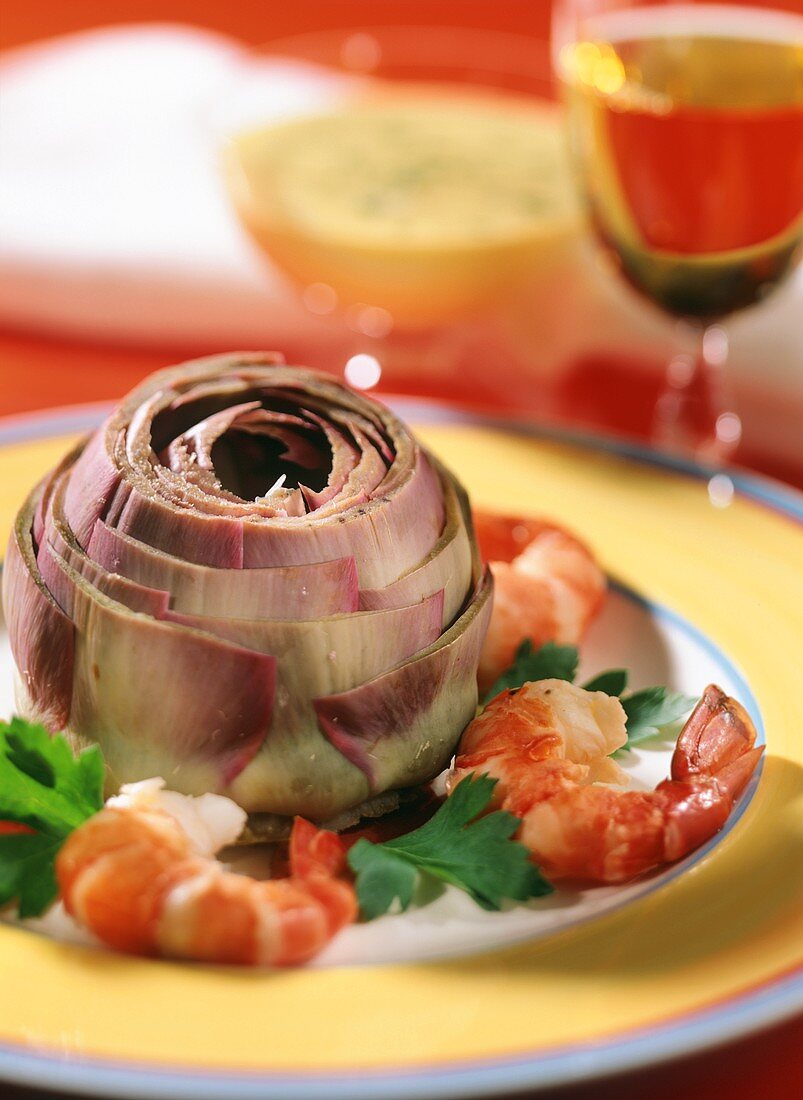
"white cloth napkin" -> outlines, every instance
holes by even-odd
[[[270,337],[278,343],[311,320],[282,276],[257,254],[241,231],[223,193],[216,161],[215,109],[245,61],[243,51],[229,39],[196,29],[164,24],[104,29],[59,39],[9,53],[0,65],[0,319],[54,332],[135,341],[241,344]],[[267,75],[279,111],[330,100],[330,90],[317,72],[302,64],[276,61]]]
[[[249,62],[247,53],[229,38],[190,27],[154,23],[102,29],[11,51],[0,62],[0,321],[52,333],[139,343],[310,348],[350,338],[337,320],[313,316],[300,303],[298,293],[249,243],[231,211],[218,176],[216,114]],[[658,359],[678,348],[672,325],[598,270],[577,240],[568,244],[520,301],[508,325],[534,375],[560,371],[585,352],[609,351]],[[782,455],[800,444],[799,411],[803,398],[803,271],[761,308],[730,322],[731,363],[743,401],[751,403],[748,428],[756,443]],[[345,90],[337,78],[309,64],[277,59],[262,64],[260,114],[268,102],[277,117],[305,106],[324,107]]]

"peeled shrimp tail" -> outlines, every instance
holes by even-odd
[[[305,878],[316,876],[335,877],[343,873],[346,867],[346,855],[345,848],[340,838],[334,833],[319,829],[304,818],[295,817],[289,844],[289,857],[291,876]]]
[[[675,861],[698,847],[712,836],[724,825],[736,800],[746,787],[756,768],[764,748],[755,746],[756,730],[745,709],[715,685],[709,685],[681,731],[672,760],[670,779],[658,785],[657,792],[666,797],[668,808],[665,835],[666,859]]]
[[[716,776],[719,782],[733,790],[733,798],[737,797],[748,781],[762,750],[754,748],[756,732],[752,722],[743,706],[712,684],[707,687],[680,734],[672,760],[671,777],[678,780],[700,775]],[[748,768],[748,764],[752,759],[754,764]],[[739,786],[739,777],[744,778]]]
[[[356,919],[357,909],[355,893],[352,886],[338,877],[346,872],[346,850],[339,836],[329,831],[321,830],[305,819],[296,816],[290,838],[289,855],[291,877],[304,882],[306,890],[317,899],[326,918],[328,937],[332,937],[342,928]]]

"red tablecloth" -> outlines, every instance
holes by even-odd
[[[298,0],[294,5],[220,4],[213,0],[69,0],[38,0],[6,7],[0,29],[0,48],[105,23],[138,20],[176,20],[210,26],[254,43],[311,29],[359,24],[438,23],[521,31],[545,37],[549,20],[549,0],[419,0]],[[777,1100],[799,1096],[803,1072],[803,1020],[797,1020],[718,1051],[610,1082],[559,1093],[566,1100],[600,1100],[608,1096],[623,1100],[649,1096],[654,1100],[707,1100],[712,1093],[733,1100],[750,1100],[759,1095]],[[115,398],[150,371],[201,349],[142,350],[85,346],[47,340],[32,335],[0,332],[0,415],[55,405]],[[640,371],[629,376],[640,379],[628,408],[595,406],[596,426],[637,435],[646,423],[655,395],[654,384]],[[587,425],[592,418],[582,399],[599,371],[627,371],[626,364],[581,363],[555,406],[564,420],[574,413]],[[770,464],[761,455],[739,454],[740,462],[803,485],[803,466]],[[0,1095],[11,1098],[30,1094],[0,1088]]]

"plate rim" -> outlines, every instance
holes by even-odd
[[[495,1057],[478,1061],[381,1071],[325,1071],[307,1074],[235,1070],[210,1072],[207,1068],[181,1067],[174,1069],[101,1057],[65,1060],[49,1053],[27,1053],[7,1043],[0,1045],[0,1081],[103,1097],[122,1095],[142,1100],[219,1100],[221,1094],[236,1100],[375,1100],[379,1087],[384,1100],[454,1100],[458,1097],[485,1097],[600,1081],[623,1073],[644,1069],[711,1050],[789,1019],[799,1012],[803,1003],[803,969],[798,968],[699,1012],[683,1013],[671,1022],[629,1031],[621,1041],[565,1045],[545,1054]],[[691,1025],[699,1029],[688,1042],[687,1028]],[[676,1041],[680,1033],[687,1036],[680,1047]],[[607,1059],[600,1067],[600,1054]]]
[[[213,1071],[91,1056],[64,1060],[46,1051],[30,1052],[8,1041],[0,1042],[0,1078],[9,1082],[101,1096],[122,1090],[131,1097],[218,1097],[224,1088],[229,1096],[308,1100],[313,1096],[357,1100],[372,1098],[379,1086],[387,1100],[420,1100],[424,1097],[473,1096],[582,1083],[700,1053],[786,1020],[803,1011],[803,963],[713,1005],[606,1039],[560,1046],[546,1052],[488,1057],[477,1061],[378,1071],[332,1070],[306,1074],[239,1070]],[[381,398],[407,419],[420,424],[469,425],[599,451],[643,464],[676,472],[698,481],[723,474],[730,479],[735,492],[803,526],[803,492],[763,475],[737,469],[703,464],[612,436],[541,425],[511,417],[494,416],[433,399],[381,394]],[[0,448],[94,428],[113,403],[99,402],[63,406],[0,417]]]

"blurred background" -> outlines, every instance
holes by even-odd
[[[664,443],[689,453],[734,461],[803,484],[803,271],[792,273],[764,304],[734,314],[739,295],[702,320],[717,323],[707,348],[726,362],[731,393],[687,389],[700,346],[692,308],[670,306],[628,269],[629,252],[596,227],[606,247],[597,247],[574,189],[563,118],[548,102],[559,97],[549,39],[553,11],[549,0],[382,0],[299,0],[291,5],[224,4],[210,0],[74,0],[69,4],[36,1],[8,9],[0,29],[0,297],[2,412],[115,397],[147,371],[183,356],[236,347],[279,347],[292,359],[346,373],[351,382],[381,391],[421,394],[509,416]],[[389,80],[429,88],[430,101],[381,106],[354,131],[326,138],[292,124],[363,101]],[[471,209],[449,200],[435,148],[449,151],[477,181]],[[699,406],[691,433],[670,439],[656,428],[656,409],[670,409],[680,390]],[[424,178],[430,205],[411,222],[396,208]],[[800,103],[793,123],[797,154],[783,164],[800,208]],[[786,201],[751,177],[753,204],[765,209]],[[717,447],[705,449],[718,413],[738,408],[742,423],[726,420]],[[350,165],[353,177],[338,207],[328,182]],[[404,140],[424,142],[414,180],[404,159]],[[370,163],[378,128],[386,127],[381,165]],[[760,295],[775,280],[762,257]],[[594,4],[561,4],[561,20]],[[503,119],[488,97],[508,96]],[[265,126],[284,136],[270,145]]]

